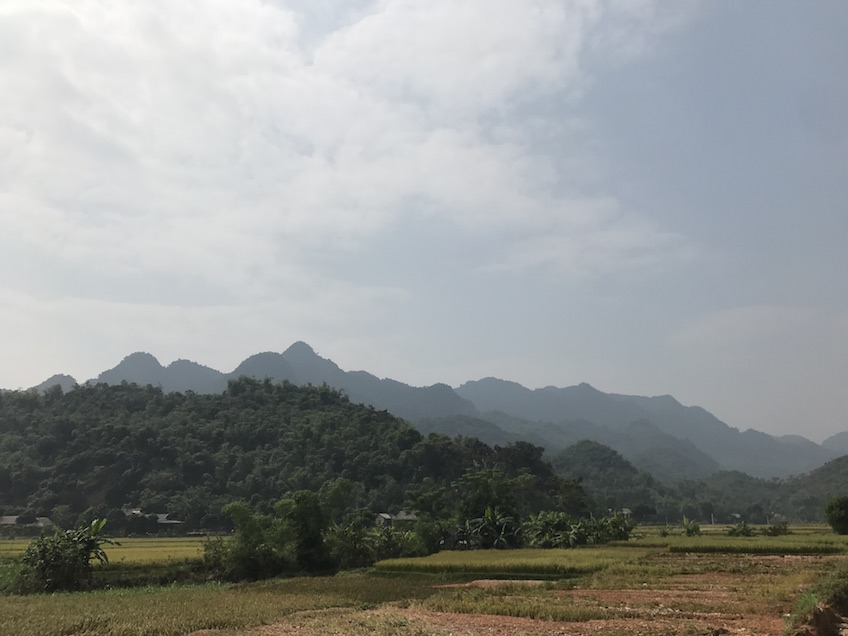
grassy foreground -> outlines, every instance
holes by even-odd
[[[431,636],[484,633],[484,627],[461,630],[435,622],[439,616],[495,615],[507,620],[529,619],[570,622],[605,621],[611,625],[605,633],[704,634],[727,628],[766,634],[781,634],[784,615],[796,625],[814,601],[823,597],[816,586],[830,571],[848,571],[848,544],[844,538],[826,532],[799,533],[783,537],[734,538],[716,534],[698,537],[648,535],[621,545],[565,550],[535,550],[444,552],[419,559],[399,559],[380,562],[373,571],[235,585],[175,585],[54,595],[0,596],[0,633],[4,636],[55,635],[140,636],[188,634],[198,630],[212,630],[208,635],[259,634],[258,625],[279,624],[270,633],[316,635],[335,633]],[[197,556],[199,539],[129,540],[120,548],[109,548],[111,568],[162,566]],[[511,624],[510,633],[545,634],[539,623]],[[468,583],[475,579],[519,579],[505,584],[480,585]],[[0,557],[0,577],[12,567]],[[9,542],[1,542],[0,549],[16,555]],[[537,584],[521,583],[521,579],[537,579]]]
[[[276,622],[296,612],[334,608],[362,608],[385,602],[421,598],[430,593],[432,586],[411,580],[358,576],[337,576],[328,578],[302,578],[244,585],[208,585],[113,590],[45,595],[0,597],[0,632],[5,636],[62,636],[72,634],[99,636],[175,636],[203,629],[236,629]]]

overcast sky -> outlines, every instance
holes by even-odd
[[[685,404],[703,406],[734,427],[820,439],[848,428],[848,8],[844,0],[716,2],[583,0],[269,1],[4,0],[0,5],[0,387],[25,389],[60,371],[87,380],[134,351],[149,351],[165,364],[182,357],[228,372],[253,352],[281,351],[300,339],[347,370],[360,369],[415,385],[452,384],[492,375],[534,387],[588,383],[606,392],[673,395]]]

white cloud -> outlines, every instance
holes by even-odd
[[[667,256],[680,239],[622,209],[613,193],[584,193],[584,179],[597,176],[582,155],[589,129],[573,111],[598,62],[598,38],[615,27],[609,46],[622,50],[617,60],[645,49],[663,5],[598,2],[383,1],[356,5],[212,0],[203,3],[16,0],[0,5],[0,185],[0,330],[26,344],[36,332],[51,334],[47,341],[64,365],[80,356],[94,360],[91,374],[114,361],[90,357],[91,348],[127,351],[146,348],[165,358],[191,356],[214,366],[229,354],[234,361],[256,347],[241,343],[285,331],[330,344],[361,328],[392,338],[384,313],[403,303],[408,291],[351,279],[322,265],[322,254],[366,251],[417,215],[490,248],[468,260],[476,266],[605,273]],[[9,354],[24,356],[30,343]],[[225,336],[231,345],[212,344]]]
[[[113,269],[184,270],[190,274],[234,282],[266,267],[277,253],[293,254],[292,245],[349,247],[407,213],[409,200],[425,203],[417,208],[466,229],[497,225],[550,231],[550,218],[570,206],[547,193],[552,181],[569,180],[523,142],[520,121],[511,123],[512,139],[496,141],[481,116],[542,94],[577,89],[588,35],[602,31],[606,20],[638,26],[658,10],[651,4],[623,8],[590,2],[501,4],[381,2],[339,31],[325,34],[310,60],[300,47],[298,13],[260,2],[187,4],[7,2],[0,25],[5,62],[0,73],[8,94],[0,107],[6,204],[0,220],[15,228],[14,243],[33,250],[33,258]]]
[[[440,1],[423,4],[408,0],[381,3],[381,10],[355,24],[332,35],[315,54],[315,64],[319,68],[375,90],[393,100],[422,104],[432,116],[441,119],[476,118],[484,111],[508,109],[511,102],[531,98],[536,94],[572,88],[579,78],[579,56],[592,15],[590,3],[514,2],[483,0],[459,3]]]

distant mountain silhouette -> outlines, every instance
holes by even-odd
[[[700,407],[685,407],[671,396],[645,397],[603,393],[586,384],[561,389],[553,387],[531,390],[516,383],[490,378],[461,385],[456,392],[469,400],[483,413],[498,411],[523,420],[548,422],[562,429],[560,436],[551,425],[541,434],[552,441],[556,447],[563,448],[581,439],[589,439],[610,446],[643,470],[652,465],[655,477],[679,475],[690,461],[691,477],[703,477],[704,471],[738,470],[757,477],[783,477],[806,472],[834,458],[837,453],[798,436],[788,442],[751,429],[743,432],[731,427]],[[661,441],[656,430],[651,432],[653,442],[650,449],[641,448],[642,434],[623,434],[634,421],[646,421],[678,442]],[[588,422],[610,430],[593,429],[570,432],[577,421]],[[687,440],[692,446],[688,449],[678,444]]]
[[[848,455],[848,431],[844,431],[836,434],[824,440],[821,445],[823,447],[841,455]]]
[[[278,382],[286,380],[299,385],[291,366],[282,354],[273,352],[263,352],[251,356],[245,360],[231,373],[227,377],[235,379],[245,376],[257,379],[270,379]]]
[[[71,376],[62,374],[57,374],[52,376],[40,384],[31,389],[40,392],[44,392],[56,385],[60,386],[64,393],[72,389],[78,382]]]
[[[114,385],[124,381],[144,386],[149,384],[158,387],[167,392],[180,392],[193,391],[197,393],[218,393],[223,391],[227,383],[227,376],[218,371],[188,360],[176,360],[167,367],[163,367],[155,357],[149,353],[137,352],[126,357],[115,367],[101,373],[93,382]]]
[[[663,480],[698,478],[723,470],[738,471],[758,477],[783,477],[805,473],[848,451],[848,432],[832,436],[822,446],[796,435],[779,438],[752,430],[739,432],[700,407],[686,407],[670,396],[646,397],[604,393],[587,384],[563,388],[549,387],[532,390],[513,382],[490,377],[466,383],[455,389],[443,384],[417,388],[391,379],[381,379],[365,371],[345,371],[329,359],[322,358],[305,342],[296,342],[282,353],[264,352],[250,356],[228,374],[187,360],[177,360],[164,368],[152,354],[139,352],[127,356],[117,366],[100,374],[93,382],[115,384],[125,382],[156,386],[167,392],[219,393],[225,389],[228,381],[243,376],[299,384],[328,385],[345,392],[352,402],[367,404],[408,420],[423,432],[477,437],[488,443],[502,445],[519,440],[528,441],[554,453],[585,439],[611,447],[637,468]],[[55,376],[34,388],[42,391],[58,383],[67,392],[76,382],[70,376]]]

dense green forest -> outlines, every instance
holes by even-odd
[[[5,392],[0,397],[0,513],[55,517],[54,522],[108,516],[113,529],[121,523],[121,508],[132,507],[151,513],[166,512],[185,523],[184,529],[220,527],[228,522],[220,512],[225,503],[240,499],[259,512],[268,512],[289,493],[307,489],[336,500],[339,514],[357,509],[396,512],[408,504],[438,517],[486,499],[480,510],[466,511],[479,516],[488,504],[498,504],[501,496],[519,515],[556,507],[578,514],[587,512],[589,504],[578,484],[555,476],[549,464],[542,460],[542,449],[523,442],[492,448],[473,438],[426,437],[387,412],[352,403],[341,393],[326,386],[299,386],[244,378],[230,383],[224,394],[166,393],[147,385],[80,386],[64,394],[58,387],[45,392]]]
[[[756,479],[740,473],[720,473],[704,479],[666,484],[635,468],[614,451],[595,442],[582,442],[546,459],[542,448],[523,441],[492,447],[472,437],[425,436],[391,414],[351,402],[344,394],[326,386],[301,386],[242,378],[231,382],[222,394],[171,393],[131,384],[80,386],[64,393],[58,386],[44,392],[0,392],[0,515],[49,516],[63,526],[108,516],[113,531],[142,532],[156,529],[154,518],[127,519],[121,510],[130,507],[184,521],[183,530],[225,528],[230,520],[220,511],[230,501],[243,501],[259,513],[271,513],[276,502],[303,489],[318,493],[338,518],[353,511],[394,512],[405,508],[435,518],[467,518],[481,515],[489,505],[524,517],[542,510],[559,510],[577,515],[629,508],[636,520],[675,523],[683,517],[723,523],[739,518],[761,524],[778,515],[791,521],[819,521],[827,499],[840,493],[848,472],[847,461],[835,460],[807,477],[783,481]]]

